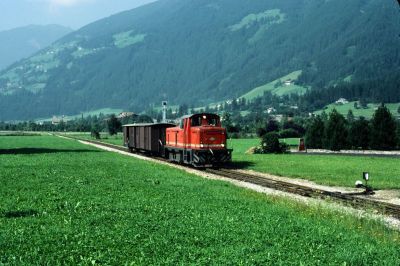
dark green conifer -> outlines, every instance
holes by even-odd
[[[397,141],[396,130],[397,129],[396,122],[389,110],[383,104],[375,112],[371,122],[371,148],[379,150],[390,150],[394,149],[397,145]]]
[[[321,117],[319,115],[312,119],[310,123],[307,127],[305,138],[306,147],[308,148],[319,149],[323,148],[324,130],[324,122]]]
[[[339,114],[336,109],[332,109],[334,110],[329,114],[329,118],[325,130],[325,138],[324,145],[326,149],[329,149],[334,151],[338,151],[342,149],[347,148],[347,132],[346,121],[343,115]]]
[[[360,119],[359,120],[355,120],[350,126],[349,133],[349,143],[351,147],[356,149],[361,148],[364,150],[368,149],[369,145],[370,136],[370,126],[368,122],[364,117],[360,117]]]

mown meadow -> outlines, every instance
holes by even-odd
[[[290,154],[250,154],[246,153],[250,148],[259,145],[260,140],[256,138],[251,139],[232,139],[228,140],[228,146],[234,150],[233,155],[233,160],[236,165],[246,170],[252,170],[275,175],[308,180],[324,185],[335,186],[354,187],[355,181],[362,179],[362,173],[366,171],[370,173],[371,177],[370,185],[375,189],[400,189],[400,158],[354,156],[346,155],[322,155]],[[110,136],[106,133],[102,133],[100,141],[117,145],[122,145],[122,134],[115,136]],[[294,146],[298,143],[299,139],[285,139],[286,144]],[[73,134],[81,138],[92,139],[88,133]]]
[[[103,151],[73,141],[51,136],[33,136],[17,137],[5,136],[0,138],[0,263],[17,265],[38,264],[54,265],[61,264],[115,264],[119,265],[130,264],[299,264],[313,265],[362,264],[400,265],[400,234],[385,227],[378,221],[357,218],[318,206],[308,206],[276,197],[271,197],[234,186],[226,182],[207,180],[170,167],[138,160],[130,157]]]
[[[400,158],[354,156],[332,155],[314,155],[292,154],[245,154],[249,148],[259,145],[259,139],[233,139],[229,141],[229,146],[234,149],[233,160],[240,165],[245,165],[246,169],[282,176],[310,180],[322,185],[353,187],[356,180],[362,180],[362,173],[366,171],[371,175],[370,185],[377,189],[400,189]]]

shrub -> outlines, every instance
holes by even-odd
[[[112,114],[107,122],[107,125],[109,133],[111,136],[115,135],[120,131],[122,130],[122,126],[121,123],[114,114]]]
[[[279,140],[279,136],[276,132],[271,132],[264,135],[261,140],[261,146],[256,149],[254,153],[283,153],[287,151],[288,150],[288,146],[284,143],[280,143]]]

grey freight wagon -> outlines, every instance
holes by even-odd
[[[136,151],[143,152],[160,155],[164,155],[164,148],[166,141],[166,128],[175,127],[175,124],[163,123],[152,124],[132,124],[123,126],[123,131],[124,145],[131,151]]]

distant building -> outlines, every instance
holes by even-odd
[[[287,86],[293,85],[295,83],[290,79],[285,81],[284,80],[284,85]]]
[[[135,113],[131,112],[122,112],[116,117],[119,119],[121,119],[129,117],[135,116]]]
[[[271,107],[267,109],[267,113],[270,114],[276,112],[276,109],[272,107]]]
[[[59,125],[61,123],[65,123],[67,122],[67,118],[66,120],[65,116],[60,117],[54,116],[52,118],[52,124],[55,125]]]
[[[348,100],[344,98],[342,98],[338,99],[335,103],[335,104],[342,105],[349,103],[349,101]]]
[[[269,117],[276,121],[280,123],[281,123],[284,117],[283,115],[272,115]]]

